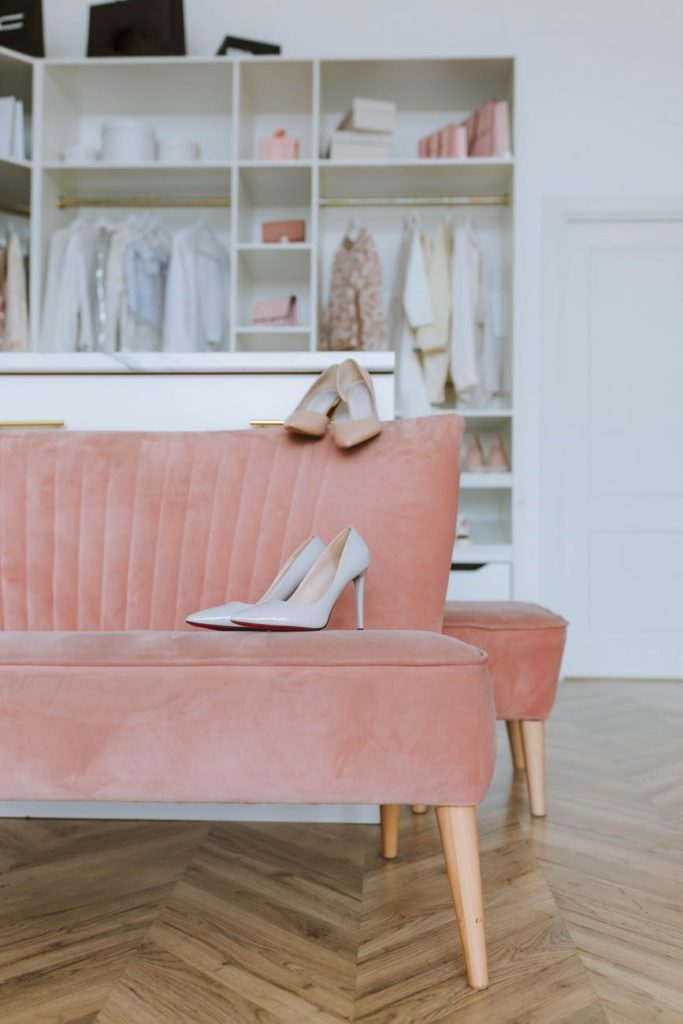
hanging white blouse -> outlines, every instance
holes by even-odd
[[[224,349],[227,339],[228,315],[228,278],[229,266],[228,253],[211,230],[201,227],[192,227],[176,232],[173,242],[166,293],[163,351],[176,352],[209,351]]]
[[[427,411],[429,403],[419,357],[415,349],[417,328],[433,322],[434,316],[429,284],[418,224],[416,220],[405,226],[394,277],[394,290],[389,309],[390,336],[392,347],[396,351],[397,413],[404,418],[422,415]]]
[[[6,268],[5,297],[4,350],[9,351],[26,351],[29,347],[29,328],[26,273],[20,239],[16,232],[12,231],[9,237]]]
[[[52,236],[49,254],[47,280],[40,339],[40,350],[49,352],[80,351],[93,351],[96,346],[93,299],[95,247],[95,227],[77,220],[70,227],[56,231]]]
[[[451,376],[460,402],[467,404],[485,404],[499,388],[500,373],[492,325],[491,298],[486,277],[485,261],[470,225],[466,224],[455,231],[452,267],[451,369]]]

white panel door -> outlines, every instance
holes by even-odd
[[[546,339],[549,373],[545,375],[545,420],[551,428],[542,443],[545,532],[543,559],[543,593],[571,620],[566,666],[568,674],[643,677],[683,677],[683,222],[679,214],[595,214],[566,220],[556,234],[553,318]]]

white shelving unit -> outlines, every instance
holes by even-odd
[[[514,475],[516,436],[512,389],[514,374],[513,318],[514,190],[518,170],[515,159],[418,160],[417,139],[451,121],[460,120],[493,96],[509,99],[514,114],[514,61],[508,57],[487,59],[341,60],[190,58],[53,60],[35,61],[0,49],[0,94],[20,94],[32,119],[32,159],[0,162],[0,209],[0,220],[30,206],[31,266],[30,305],[34,353],[17,360],[0,354],[0,374],[15,374],[15,386],[30,374],[52,375],[55,389],[62,377],[91,381],[101,373],[231,374],[233,361],[266,360],[273,368],[309,354],[314,360],[333,256],[352,213],[373,231],[384,269],[387,305],[398,243],[406,210],[418,209],[425,230],[432,230],[444,216],[471,218],[490,268],[496,329],[504,355],[506,388],[486,409],[459,409],[486,443],[499,433],[514,461],[510,474],[463,474],[461,510],[470,519],[472,541],[456,545],[454,565],[465,567],[455,591],[464,597],[481,568],[499,567],[490,597],[513,596],[518,479]],[[76,217],[121,219],[146,202],[159,208],[159,213],[172,227],[190,224],[205,215],[230,251],[230,319],[224,354],[179,356],[172,361],[163,353],[65,355],[64,359],[37,352],[49,243],[53,231]],[[190,139],[201,144],[202,158],[195,163],[118,165],[100,163],[66,164],[62,158],[65,147],[76,143],[99,147],[103,124],[112,117],[134,118],[153,124],[158,137]],[[332,161],[326,157],[330,136],[356,95],[395,100],[398,109],[392,159],[379,161]],[[258,298],[296,293],[299,307],[299,327],[267,328],[251,324],[251,308]],[[260,160],[258,140],[280,128],[301,140],[300,159],[293,162]],[[307,240],[301,244],[263,245],[260,225],[268,219],[305,219]],[[426,415],[456,409],[453,395],[444,407],[419,410]],[[126,407],[119,412],[125,428]]]

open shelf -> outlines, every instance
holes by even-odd
[[[468,540],[458,539],[454,547],[453,562],[463,564],[476,564],[494,562],[511,562],[513,558],[513,546],[501,520],[470,518],[471,538]]]
[[[469,196],[477,197],[511,195],[513,187],[514,160],[469,158],[462,160],[349,161],[320,161],[320,197],[352,199],[371,196],[419,198]]]
[[[247,61],[239,63],[240,81],[239,154],[240,160],[261,162],[259,158],[259,140],[279,130],[285,130],[287,134],[300,140],[300,160],[309,160],[313,155],[313,64],[309,61]]]
[[[262,235],[261,228],[263,222],[294,219],[305,220],[307,241],[311,239],[312,209],[312,180],[310,167],[291,164],[272,166],[261,164],[240,168],[239,178],[238,239],[240,243],[261,244]]]
[[[152,61],[142,58],[136,61],[73,62],[45,61],[45,113],[43,125],[43,147],[46,160],[55,162],[61,159],[65,146],[76,144],[101,149],[104,122],[121,118],[131,119],[152,126],[158,141],[179,140],[198,142],[205,160],[229,160],[231,156],[232,120],[232,68],[230,64],[211,61]]]
[[[324,61],[321,66],[320,156],[326,155],[332,133],[348,110],[354,97],[392,101],[397,104],[395,132],[392,144],[394,157],[409,159],[417,156],[417,140],[451,122],[461,123],[477,107],[493,97],[501,99],[512,99],[513,60],[509,58],[475,59],[339,60]]]
[[[31,165],[30,161],[0,158],[0,206],[14,207],[20,210],[29,208],[31,193]]]
[[[214,163],[171,164],[151,163],[136,165],[117,165],[98,163],[78,165],[70,165],[59,162],[45,165],[45,171],[60,193],[69,198],[98,201],[108,198],[117,199],[180,199],[203,200],[216,198],[226,200],[230,198],[231,188],[230,164]]]

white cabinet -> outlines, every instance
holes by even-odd
[[[490,98],[508,99],[514,116],[514,61],[506,56],[489,59],[303,59],[161,58],[34,61],[0,49],[0,94],[19,93],[33,117],[33,160],[0,164],[0,229],[7,212],[31,208],[24,229],[31,241],[30,303],[33,352],[21,360],[0,352],[1,420],[62,420],[74,428],[143,429],[199,429],[247,426],[251,419],[281,419],[292,408],[315,373],[338,357],[316,352],[335,253],[353,216],[372,232],[382,262],[385,309],[389,310],[397,253],[406,215],[417,210],[424,231],[431,233],[445,217],[471,221],[487,261],[495,332],[503,354],[505,387],[486,409],[464,409],[469,433],[478,432],[485,447],[499,434],[512,458],[519,448],[514,407],[515,350],[513,345],[516,160],[511,158],[417,159],[418,139],[450,122],[461,121]],[[222,352],[170,358],[163,353],[105,355],[93,353],[40,354],[39,343],[49,245],[53,232],[80,217],[114,223],[149,208],[172,230],[206,219],[229,252],[229,324]],[[470,519],[471,543],[457,549],[458,562],[514,565],[518,517],[523,506],[513,465],[509,474],[478,474],[462,480],[461,511]],[[394,101],[398,106],[390,156],[382,160],[330,160],[327,155],[331,134],[357,95]],[[64,160],[67,146],[101,151],[105,125],[121,119],[153,128],[159,143],[197,143],[200,158],[191,162]],[[296,295],[299,324],[287,327],[253,325],[251,312],[257,300]],[[394,415],[390,356],[368,354],[384,417]],[[303,243],[263,244],[264,221],[303,219],[306,233]],[[282,130],[300,141],[297,160],[264,160],[259,141]],[[451,389],[444,406],[417,408],[419,416],[452,411],[458,406]]]
[[[2,423],[63,423],[67,429],[94,430],[204,430],[243,429],[286,418],[321,371],[338,360],[332,353],[289,353],[286,360],[266,352],[262,354],[211,356],[204,360],[204,369],[197,357],[168,357],[166,372],[133,372],[122,367],[120,371],[74,372],[74,364],[84,361],[81,356],[53,357],[51,373],[21,373],[26,357],[17,356],[14,361],[16,372],[0,376],[0,416]],[[393,353],[361,354],[357,358],[373,377],[381,418],[388,420],[394,417]],[[135,363],[145,365],[145,356],[138,355]],[[100,356],[86,358],[95,367]]]

